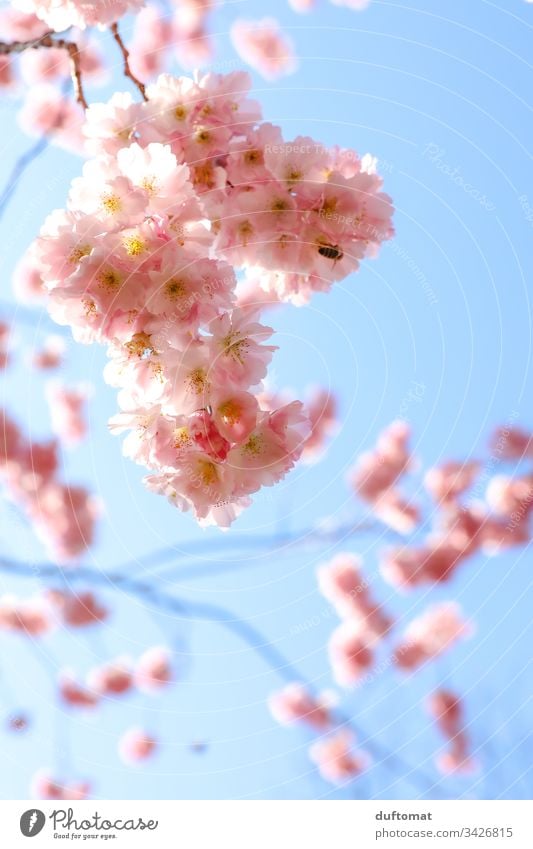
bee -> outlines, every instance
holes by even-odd
[[[318,251],[320,255],[326,258],[334,260],[334,262],[340,261],[344,255],[342,250],[336,245],[325,244],[318,247]]]

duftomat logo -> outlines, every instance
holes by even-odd
[[[20,819],[20,829],[23,835],[27,837],[33,837],[39,834],[44,827],[46,819],[45,815],[41,810],[35,809],[30,809],[23,813]]]

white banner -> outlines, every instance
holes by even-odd
[[[504,849],[533,849],[533,804],[528,802],[458,801],[413,802],[361,801],[112,801],[54,802],[2,801],[0,805],[1,828],[0,843],[1,848],[63,846],[69,841],[82,845],[122,847],[181,847],[187,849],[329,849],[408,847],[412,849],[473,849],[477,847],[500,847]]]

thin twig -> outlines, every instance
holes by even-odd
[[[131,80],[140,92],[142,97],[146,102],[148,99],[146,93],[145,85],[135,76],[131,70],[129,63],[129,52],[124,43],[119,32],[117,23],[116,22],[111,25],[110,30],[121,52],[123,59],[123,67],[124,75]]]
[[[28,50],[44,48],[55,48],[65,50],[69,55],[71,74],[77,101],[85,110],[89,107],[84,94],[80,63],[80,55],[79,48],[76,42],[70,41],[63,38],[57,38],[50,31],[41,37],[24,41],[0,42],[0,55],[5,55],[18,54]]]

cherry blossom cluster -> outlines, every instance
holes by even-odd
[[[402,590],[409,590],[421,585],[449,581],[461,563],[479,551],[491,554],[528,542],[531,537],[529,518],[533,508],[533,473],[519,470],[513,475],[496,475],[488,477],[482,492],[478,485],[483,482],[483,462],[471,459],[464,461],[448,461],[427,471],[422,484],[431,501],[432,527],[421,546],[396,546],[383,553],[380,568],[387,581]],[[399,484],[405,474],[416,469],[416,462],[412,459],[409,448],[410,429],[404,422],[395,422],[380,434],[375,450],[362,454],[349,474],[349,483],[358,497],[368,504],[372,514],[396,531],[405,534],[420,526],[423,518],[420,506],[400,493]],[[494,456],[500,461],[526,461],[533,456],[530,434],[516,428],[506,428],[504,434],[497,432],[492,439]],[[472,492],[485,497],[471,497]]]
[[[36,637],[42,636],[52,631],[60,624],[73,628],[83,627],[104,621],[108,615],[108,611],[91,591],[71,592],[51,588],[40,595],[30,597],[23,600],[11,595],[0,596],[0,628]]]
[[[134,664],[129,657],[120,657],[92,669],[87,674],[85,683],[80,683],[71,670],[63,670],[59,676],[59,690],[62,700],[72,708],[96,708],[103,699],[126,695],[134,690],[153,695],[160,693],[172,683],[174,675],[169,651],[163,646],[155,646],[146,650]]]
[[[5,487],[10,498],[28,517],[38,535],[57,562],[66,563],[76,560],[93,541],[96,520],[100,512],[98,500],[84,487],[64,484],[58,479],[58,446],[55,440],[47,442],[29,442],[16,423],[2,411],[1,416],[2,438],[0,442],[0,480]]]
[[[451,690],[442,688],[431,694],[427,701],[427,709],[439,730],[450,743],[449,750],[438,755],[436,759],[437,766],[441,772],[446,773],[456,772],[469,774],[475,770],[477,766],[469,751],[470,747],[467,734],[464,728],[464,712],[460,697]]]
[[[249,82],[246,73],[210,74],[194,80],[163,75],[147,92],[146,102],[136,103],[127,95],[115,94],[109,103],[89,107],[85,132],[94,155],[71,185],[67,209],[52,212],[28,255],[48,289],[50,314],[58,323],[70,325],[77,341],[107,343],[110,360],[104,378],[119,389],[120,413],[111,420],[112,432],[131,431],[125,442],[125,453],[152,470],[146,484],[183,510],[192,508],[200,523],[228,526],[259,488],[276,483],[296,464],[309,438],[316,441],[325,399],[314,398],[311,423],[297,400],[269,410],[260,405],[261,385],[274,349],[268,342],[273,330],[260,322],[260,308],[272,298],[302,302],[358,268],[361,257],[374,254],[382,240],[390,237],[392,206],[371,161],[346,150],[326,149],[304,136],[285,144],[279,128],[260,122],[259,106],[248,98]],[[254,275],[265,295],[263,304],[236,305],[237,271]]]
[[[351,686],[357,683],[374,665],[374,648],[379,641],[388,634],[394,623],[372,596],[368,584],[363,577],[359,558],[349,554],[341,554],[318,568],[318,583],[320,592],[333,606],[343,621],[332,634],[329,644],[329,655],[334,679],[340,686]]]
[[[405,472],[413,467],[408,445],[411,433],[408,424],[398,419],[390,425],[380,434],[375,450],[361,454],[349,475],[349,481],[356,494],[370,506],[374,514],[386,524],[401,533],[408,533],[414,529],[420,520],[420,514],[417,506],[401,495],[397,485]]]
[[[343,621],[332,634],[329,643],[329,659],[334,681],[344,689],[361,685],[376,669],[376,647],[392,635],[395,623],[371,594],[368,581],[363,577],[360,558],[344,552],[317,569],[319,591],[332,605]],[[368,752],[354,748],[357,737],[345,719],[341,724],[335,716],[336,695],[326,691],[314,697],[304,685],[295,682],[270,696],[268,704],[272,716],[281,724],[304,723],[315,733],[323,736],[310,747],[310,756],[324,778],[334,783],[344,783],[358,776],[370,763]],[[448,650],[460,639],[471,634],[471,627],[463,618],[457,605],[450,602],[432,605],[409,624],[396,647],[392,649],[386,667],[393,665],[405,671],[411,671]],[[466,735],[455,735],[453,754],[457,759],[462,745],[466,759]],[[450,772],[454,768],[450,759],[448,764]]]
[[[309,692],[304,685],[295,682],[272,694],[268,702],[270,711],[274,719],[283,725],[301,723],[308,726],[313,732],[322,736],[310,746],[309,753],[311,761],[315,763],[324,780],[340,784],[354,778],[366,769],[370,762],[370,758],[367,752],[361,749],[355,748],[356,736],[352,729],[342,724],[335,718],[333,710],[335,699],[333,695],[326,692],[316,697]]]

